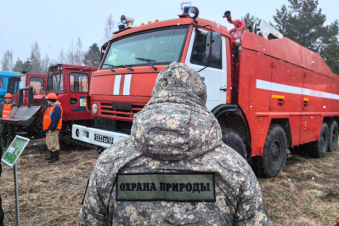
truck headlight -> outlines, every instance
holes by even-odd
[[[95,102],[92,106],[92,112],[93,114],[97,114],[98,110],[98,106]]]

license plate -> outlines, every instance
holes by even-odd
[[[97,141],[104,143],[111,144],[113,144],[113,139],[112,137],[108,137],[96,134],[94,136],[94,140]]]
[[[133,107],[134,106],[130,103],[126,103],[114,102],[112,104],[113,108],[117,108],[128,109],[132,109]]]

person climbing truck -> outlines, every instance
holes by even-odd
[[[63,109],[62,111],[61,103],[57,101],[57,97],[55,93],[49,93],[47,96],[48,107],[44,114],[42,130],[46,133],[46,144],[48,149],[50,153],[50,156],[44,160],[49,160],[48,163],[53,163],[59,160],[59,152],[60,148],[59,141],[59,131],[61,130],[62,126],[62,115]]]
[[[10,145],[16,134],[15,127],[14,125],[8,124],[4,122],[3,122],[1,123],[0,124],[0,132],[1,144],[4,149],[6,149],[6,147]],[[16,112],[17,106],[17,104],[12,100],[12,96],[9,92],[5,95],[5,99],[0,105],[0,114],[2,118],[10,118],[10,114],[12,110]]]

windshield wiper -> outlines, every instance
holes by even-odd
[[[136,57],[134,58],[142,61],[146,61],[156,72],[157,70],[156,66],[155,68],[154,65],[150,63],[152,62],[150,61],[155,61],[156,63],[156,60],[154,60],[143,58],[138,58]]]
[[[109,64],[102,64],[104,65],[111,66],[110,69],[114,74],[115,70],[112,68],[116,66]]]
[[[134,71],[134,69],[133,69],[127,65],[121,65],[117,66],[114,67],[120,67],[127,68],[132,71]]]
[[[128,68],[129,70],[133,71],[135,70],[130,67],[131,66],[125,65],[114,65],[108,64],[104,64],[102,65],[107,65],[112,67],[109,69],[113,70],[111,71],[114,72],[114,70],[113,68],[123,67],[124,68]]]

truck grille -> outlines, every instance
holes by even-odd
[[[108,115],[116,117],[120,117],[128,119],[133,119],[133,116],[138,112],[142,110],[143,106],[139,105],[132,105],[132,109],[128,109],[114,108],[112,105],[112,103],[101,103],[101,114],[104,115]]]

